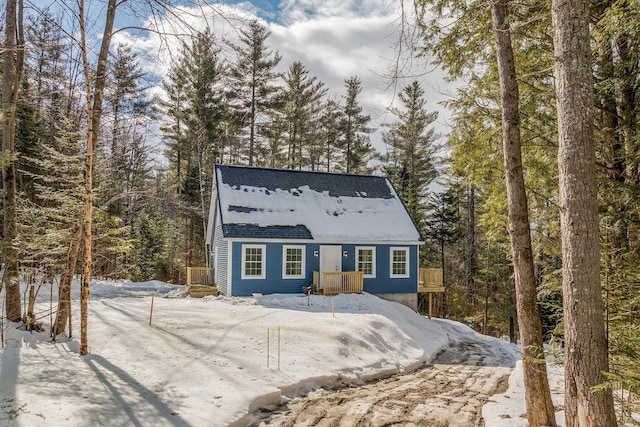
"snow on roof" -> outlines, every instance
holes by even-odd
[[[216,171],[218,196],[219,196],[223,230],[225,237],[293,239],[310,239],[343,242],[420,241],[420,235],[390,182],[383,177],[228,166],[217,166]]]

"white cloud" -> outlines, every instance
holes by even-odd
[[[208,25],[218,37],[235,41],[239,26],[250,19],[258,19],[273,32],[268,42],[272,49],[280,52],[283,57],[278,71],[284,71],[295,61],[300,61],[315,76],[329,88],[330,95],[338,98],[344,94],[344,80],[356,74],[361,78],[363,90],[359,99],[366,113],[374,119],[373,127],[379,126],[382,121],[390,119],[385,116],[385,109],[393,103],[396,92],[401,90],[404,85],[415,79],[421,83],[427,94],[427,109],[440,111],[439,132],[444,133],[448,113],[436,103],[447,98],[448,85],[444,81],[444,73],[436,69],[424,75],[400,80],[396,89],[389,89],[388,76],[396,58],[398,12],[395,8],[397,3],[389,0],[282,0],[279,19],[267,22],[259,18],[258,10],[249,2],[232,5],[216,4],[207,9],[177,8],[172,10],[174,19],[166,18],[157,22],[148,21],[147,25],[171,30],[176,33],[185,33],[185,24],[176,25],[177,18],[183,19],[192,29],[203,30]],[[155,33],[139,34],[119,33],[114,42],[129,42],[140,56],[146,71],[163,78],[169,68],[171,55],[175,53],[182,37],[162,37]],[[423,64],[414,64],[413,72],[419,75],[434,68]],[[372,140],[378,151],[385,151],[379,133],[372,136]]]
[[[386,0],[369,0],[365,1],[359,0],[283,0],[281,2],[282,14],[281,18],[284,23],[291,24],[312,19],[321,19],[334,17],[355,18],[363,18],[375,17],[389,14],[395,2]]]

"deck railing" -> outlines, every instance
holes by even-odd
[[[363,273],[359,271],[351,271],[347,272],[323,272],[323,279],[322,290],[325,295],[334,295],[342,293],[363,293]]]
[[[437,293],[444,292],[443,281],[443,269],[419,268],[419,287],[418,292],[423,293]]]
[[[209,267],[187,267],[187,286],[196,285],[214,285],[214,269]]]
[[[443,270],[440,269],[419,268],[419,280],[418,293],[426,293],[428,296],[428,302],[427,311],[429,319],[431,318],[433,306],[433,294],[442,294],[446,291],[443,285]]]

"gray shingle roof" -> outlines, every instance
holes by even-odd
[[[216,182],[224,237],[231,238],[286,239],[314,240],[343,242],[420,241],[420,235],[395,191],[388,180],[383,177],[231,166],[216,166]]]
[[[244,167],[226,166],[216,166],[222,173],[224,183],[234,187],[247,186],[262,187],[270,191],[281,189],[285,190],[297,188],[304,184],[311,189],[320,193],[327,191],[329,196],[336,197],[344,196],[378,198],[388,199],[395,197],[386,183],[386,178],[378,176],[367,176],[291,170],[284,170]]]
[[[264,226],[260,226],[252,224],[223,224],[223,236],[233,238],[264,238],[271,239],[276,238],[301,240],[306,239],[313,239],[313,237],[305,225],[284,226],[276,225]]]

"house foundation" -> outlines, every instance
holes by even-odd
[[[417,312],[418,308],[418,297],[417,293],[388,293],[386,294],[374,294],[378,297],[389,301],[393,301],[398,302],[408,307]]]

